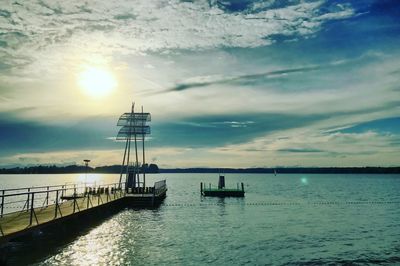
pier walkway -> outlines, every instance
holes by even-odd
[[[154,183],[153,187],[129,189],[128,191],[120,188],[126,185],[117,183],[104,185],[93,187],[86,186],[68,185],[11,189],[0,190],[0,243],[29,232],[35,229],[38,229],[72,216],[78,216],[83,213],[103,207],[107,208],[120,201],[124,206],[143,207],[152,207],[164,199],[167,191],[165,180]]]

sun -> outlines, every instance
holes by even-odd
[[[117,82],[112,73],[106,69],[94,67],[88,67],[78,75],[78,83],[83,92],[89,96],[95,98],[101,98],[111,94],[117,85]]]

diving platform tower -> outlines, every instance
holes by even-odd
[[[145,147],[145,137],[150,134],[150,127],[147,123],[151,121],[151,117],[150,113],[144,113],[142,107],[140,112],[135,112],[135,103],[132,103],[131,112],[122,114],[116,125],[121,127],[116,138],[117,141],[125,141],[125,149],[121,169],[119,181],[119,186],[121,189],[123,176],[125,175],[125,189],[127,193],[131,193],[145,190],[146,186],[146,180]],[[138,147],[138,142],[142,141],[142,163],[139,162]],[[131,149],[134,149],[135,158],[131,158]],[[140,172],[142,172],[142,178],[140,181]]]

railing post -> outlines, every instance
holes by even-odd
[[[27,203],[27,211],[29,211],[30,196],[30,188],[28,188],[28,192],[27,201],[26,205]]]
[[[87,209],[89,209],[90,193],[87,193]]]
[[[49,192],[49,186],[47,186],[47,190],[46,199],[46,208],[48,206]]]
[[[106,194],[107,202],[109,202],[109,191],[110,193],[109,189],[109,185],[106,190]]]
[[[2,194],[1,207],[1,212],[0,217],[3,217],[4,209],[4,204],[5,190],[2,190]]]
[[[57,218],[57,214],[58,202],[59,191],[57,189],[56,194],[55,209],[55,217],[53,218]]]
[[[32,223],[34,212],[34,193],[32,193],[31,203],[30,214],[30,224],[28,225],[32,225]]]
[[[62,187],[61,196],[63,199],[64,195],[64,190],[65,186],[63,184]]]
[[[75,213],[76,201],[76,188],[74,183],[74,187],[73,202],[73,213]]]

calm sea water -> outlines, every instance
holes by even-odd
[[[20,248],[17,244],[12,260],[14,264],[25,264],[29,262],[39,265],[213,265],[333,265],[341,264],[354,265],[400,265],[400,175],[324,175],[280,174],[276,176],[265,174],[226,174],[227,186],[236,187],[237,182],[245,182],[246,197],[242,199],[234,198],[201,198],[199,191],[200,181],[217,184],[218,174],[162,174],[148,176],[149,183],[161,179],[167,179],[168,195],[163,205],[158,210],[125,210],[80,233],[61,243],[41,243],[33,248]],[[1,187],[11,187],[24,185],[63,184],[67,182],[100,182],[107,183],[117,181],[118,175],[68,175],[40,175],[0,176]]]

